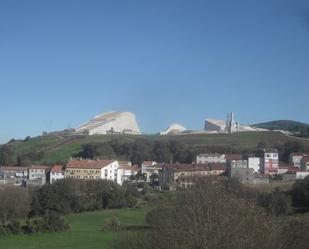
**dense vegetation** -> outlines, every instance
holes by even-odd
[[[72,179],[64,179],[58,181],[51,185],[45,185],[41,187],[30,189],[11,187],[6,187],[0,190],[0,235],[8,234],[29,233],[34,233],[48,231],[57,231],[69,228],[61,216],[73,212],[91,211],[96,210],[112,208],[118,208],[131,207],[135,206],[137,199],[132,193],[132,189],[122,187],[117,184],[110,181],[103,180],[93,181],[87,181]]]
[[[143,232],[128,236],[120,241],[117,248],[130,249],[146,249],[150,248],[167,249],[202,249],[206,248],[217,249],[240,249],[244,248],[257,249],[271,249],[275,248],[288,249],[308,248],[309,238],[305,232],[309,230],[309,220],[300,218],[295,213],[293,217],[288,193],[283,193],[276,190],[272,193],[261,193],[245,187],[234,181],[219,180],[210,178],[197,183],[192,189],[177,192],[175,198],[168,201],[148,213],[146,220],[150,229]],[[292,189],[297,192],[297,183]]]
[[[71,156],[78,156],[91,158],[96,157],[112,158],[122,160],[131,160],[135,163],[145,160],[155,160],[159,162],[177,162],[192,162],[196,154],[208,152],[229,153],[238,153],[242,154],[253,153],[257,153],[261,148],[270,147],[274,147],[278,148],[283,160],[287,160],[289,152],[305,151],[309,151],[309,141],[301,141],[284,135],[279,132],[241,132],[243,133],[227,134],[191,135],[161,136],[153,135],[132,136],[134,135],[104,135],[60,137],[52,135],[48,135],[34,138],[29,138],[17,141],[13,140],[6,144],[0,147],[0,165],[14,165],[27,166],[31,164],[65,164]]]

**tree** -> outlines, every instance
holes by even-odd
[[[13,146],[9,144],[5,144],[0,147],[0,165],[15,165],[17,161],[16,162],[16,157],[14,151]]]
[[[292,188],[291,192],[293,203],[296,207],[309,207],[309,175],[302,180],[297,180],[294,184]]]
[[[23,188],[17,187],[6,187],[0,189],[0,224],[5,225],[22,218],[26,217],[30,210],[30,199],[29,197],[28,190]]]

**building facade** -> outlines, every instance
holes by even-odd
[[[264,151],[263,156],[261,162],[261,173],[267,175],[274,175],[278,173],[279,163],[279,155],[277,151],[278,150],[272,150],[268,151]]]
[[[170,190],[174,190],[178,187],[183,187],[185,188],[191,186],[195,183],[197,178],[203,177],[210,176],[220,175],[224,173],[226,169],[226,164],[220,163],[211,163],[207,164],[162,164],[161,167],[162,168],[159,172],[159,183],[161,187],[165,188],[169,188]]]
[[[200,164],[213,163],[226,163],[226,161],[225,154],[218,154],[214,153],[216,154],[201,154],[197,155],[196,159],[196,163]]]
[[[31,185],[44,185],[46,182],[47,174],[49,170],[49,167],[47,166],[31,166],[28,171],[29,179],[28,184]]]
[[[2,166],[1,168],[0,166],[0,183],[4,184],[21,185],[25,184],[25,182],[28,178],[28,168],[26,167],[7,166]]]
[[[309,153],[291,153],[289,156],[289,163],[293,165],[295,167],[296,167],[300,168],[301,166],[301,161],[303,157],[308,156],[309,156]]]
[[[48,177],[50,185],[51,184],[58,180],[63,179],[65,176],[65,172],[62,165],[54,165],[49,172]]]
[[[90,160],[72,159],[67,163],[65,173],[65,178],[71,178],[89,180],[95,180],[104,179],[116,182],[121,185],[122,183],[117,176],[117,173],[119,165],[118,161],[112,160]]]
[[[248,157],[248,168],[252,168],[254,173],[260,173],[261,169],[261,159],[258,157]]]

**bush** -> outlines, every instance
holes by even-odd
[[[291,202],[290,197],[276,189],[274,192],[270,193],[260,193],[257,198],[257,205],[264,208],[267,213],[271,215],[277,216],[286,215],[291,212]]]
[[[111,218],[106,221],[104,225],[104,230],[108,231],[109,232],[116,232],[120,231],[121,227],[121,225],[120,220],[116,217],[115,216]]]
[[[294,206],[299,207],[304,207],[309,208],[309,175],[302,180],[297,180],[293,186],[291,192],[293,202]]]
[[[132,208],[136,206],[137,202],[137,198],[132,195],[127,195],[126,197],[127,207]]]

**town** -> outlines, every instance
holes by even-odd
[[[107,160],[96,159],[96,160],[77,158],[71,158],[66,165],[55,165],[51,166],[33,165],[29,167],[7,166],[0,166],[0,184],[20,186],[38,186],[46,184],[51,184],[60,179],[71,178],[85,180],[97,180],[102,179],[109,180],[121,185],[125,182],[143,181],[151,184],[156,188],[162,190],[174,190],[178,188],[187,188],[194,184],[197,179],[210,176],[224,176],[237,179],[244,184],[267,184],[274,179],[282,181],[294,181],[298,179],[303,179],[309,175],[309,153],[291,153],[289,157],[289,163],[279,162],[279,152],[275,149],[263,149],[260,157],[249,155],[245,156],[238,154],[219,154],[217,153],[196,155],[196,160],[190,164],[180,163],[169,163],[150,161],[143,161],[141,165],[133,164],[129,161]]]

